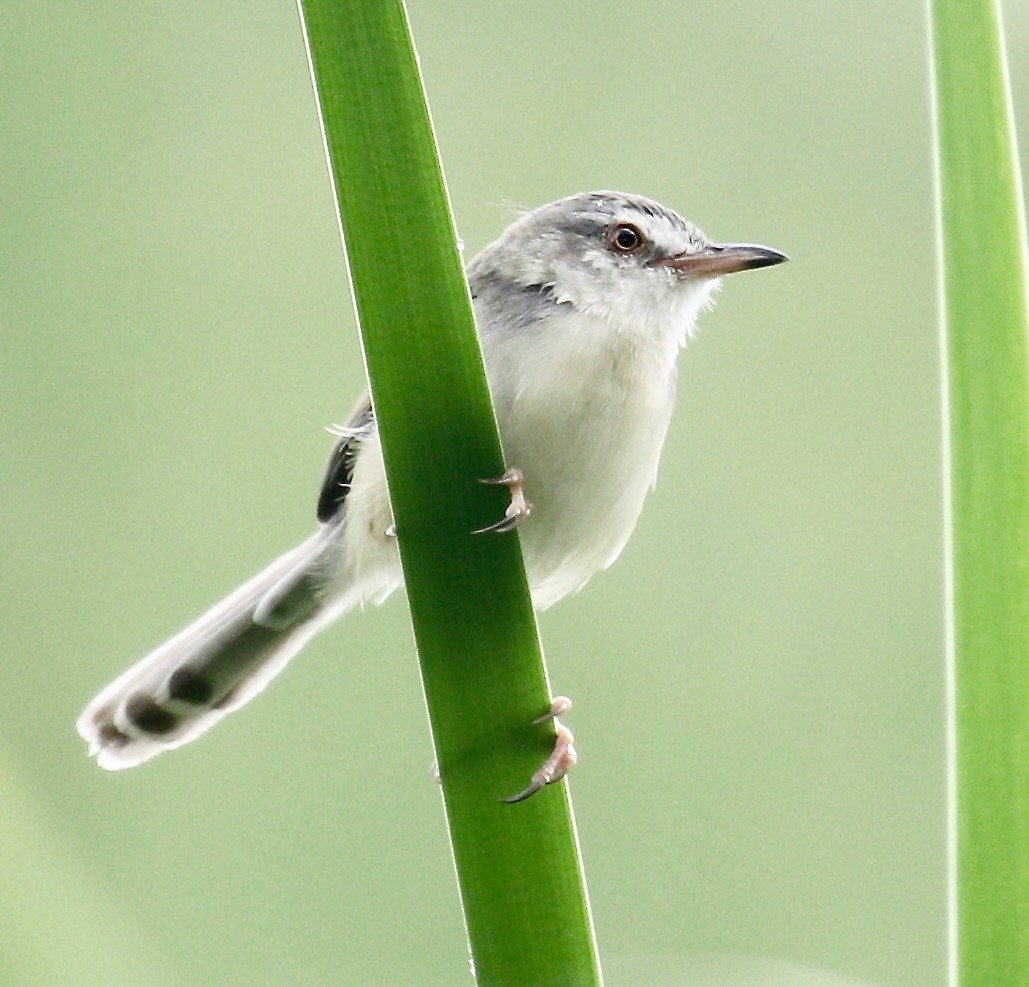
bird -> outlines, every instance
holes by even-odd
[[[509,486],[512,501],[504,516],[482,533],[518,530],[533,606],[541,611],[581,589],[592,576],[617,560],[637,523],[646,497],[653,487],[674,404],[679,353],[695,335],[698,317],[713,301],[723,276],[784,263],[786,254],[758,244],[712,242],[696,224],[648,197],[613,191],[573,194],[523,213],[469,263],[466,272],[484,363],[508,470],[495,481]],[[128,769],[193,740],[256,696],[316,634],[355,608],[381,602],[404,585],[374,409],[366,391],[336,433],[317,502],[317,530],[113,681],[86,706],[76,725],[102,769]],[[516,801],[563,776],[576,759],[570,733],[559,724],[554,751]],[[542,720],[557,718],[571,703],[559,696]]]

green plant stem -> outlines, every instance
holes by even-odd
[[[953,753],[952,874],[957,878],[952,908],[952,977],[966,987],[1029,984],[1029,322],[1026,280],[1026,233],[999,10],[994,0],[935,0],[931,4],[944,327],[945,413],[949,418],[948,490],[950,633],[952,672]]]
[[[601,982],[567,788],[557,784],[522,805],[505,805],[499,798],[521,789],[553,744],[553,728],[529,725],[549,706],[549,691],[516,537],[470,534],[503,514],[505,492],[479,484],[479,478],[500,476],[504,467],[447,196],[403,4],[398,0],[299,0],[358,312],[365,356],[383,448],[420,664],[475,971],[479,984],[592,985]]]

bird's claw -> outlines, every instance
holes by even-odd
[[[560,781],[577,762],[577,753],[574,747],[573,733],[556,719],[572,708],[571,700],[563,696],[553,698],[549,711],[533,721],[533,725],[541,725],[553,719],[556,730],[556,737],[553,752],[533,775],[528,786],[520,792],[512,796],[506,797],[502,801],[511,804],[526,800],[549,784]]]
[[[488,526],[475,530],[473,534],[494,533],[501,533],[513,530],[522,524],[532,513],[533,506],[526,498],[524,492],[524,476],[518,468],[508,468],[503,475],[497,478],[481,479],[479,482],[490,485],[502,485],[508,487],[512,498],[502,519]]]

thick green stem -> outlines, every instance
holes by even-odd
[[[994,0],[936,0],[931,4],[939,190],[939,218],[948,439],[948,576],[952,673],[953,835],[952,974],[964,987],[1029,984],[1029,322],[1026,279],[1026,233],[999,10]]]
[[[516,537],[470,534],[503,514],[505,493],[477,482],[500,474],[504,467],[445,187],[403,4],[397,0],[301,0],[300,4],[359,317],[364,351],[381,438],[454,855],[477,979],[480,984],[595,985],[600,978],[567,788],[559,784],[514,807],[499,799],[522,788],[553,742],[553,729],[529,725],[549,704],[548,687]],[[461,976],[459,953],[455,949],[455,981]]]

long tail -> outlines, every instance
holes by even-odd
[[[326,556],[338,535],[338,527],[328,524],[292,551],[286,553],[189,626],[138,662],[98,694],[88,705],[77,721],[77,728],[101,767],[110,770],[130,768],[196,738],[228,714],[253,698],[317,632],[360,600],[359,592],[345,590],[326,600],[315,590],[326,567]]]

